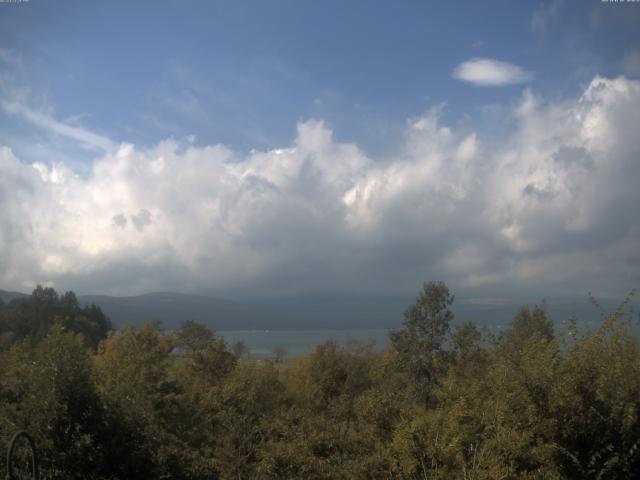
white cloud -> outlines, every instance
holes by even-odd
[[[0,46],[0,64],[3,64],[14,67],[14,68],[20,66],[22,61],[20,55],[14,51]]]
[[[30,123],[49,132],[78,141],[83,147],[93,150],[108,151],[115,148],[115,143],[107,137],[90,131],[84,128],[72,126],[57,120],[47,113],[32,109],[17,101],[4,99],[0,99],[0,105],[6,113],[17,116]]]
[[[544,4],[533,13],[531,21],[531,26],[534,32],[539,33],[544,32],[557,16],[561,8],[564,4],[566,0],[552,0]]]
[[[640,281],[640,219],[633,207],[639,205],[640,141],[634,125],[640,103],[640,81],[595,77],[578,99],[548,103],[527,89],[512,114],[517,127],[495,147],[485,143],[477,133],[457,130],[441,123],[441,105],[408,122],[402,147],[390,158],[370,159],[357,145],[335,141],[332,130],[318,119],[299,122],[295,141],[280,148],[242,155],[222,145],[198,147],[187,141],[167,140],[147,150],[126,143],[95,160],[89,175],[80,177],[63,163],[24,165],[5,147],[0,150],[0,286],[19,289],[39,281],[87,292],[131,293],[162,289],[242,292],[243,296],[319,291],[370,291],[413,290],[423,279],[442,278],[459,288],[575,293],[591,289],[621,294]]]
[[[510,85],[530,82],[533,78],[533,74],[524,70],[520,67],[510,63],[488,58],[474,58],[458,65],[454,70],[452,74],[453,78],[471,83],[476,86],[485,87]]]

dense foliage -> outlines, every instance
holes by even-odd
[[[98,306],[93,305],[81,307],[73,291],[59,296],[54,289],[38,286],[29,297],[14,299],[5,306],[0,300],[0,348],[4,348],[16,340],[27,338],[33,341],[37,341],[48,335],[52,326],[56,325],[62,329],[82,335],[83,341],[94,348],[106,337],[111,328],[111,323]]]
[[[640,470],[640,345],[632,332],[626,305],[606,316],[598,330],[579,333],[573,324],[558,334],[543,307],[522,308],[505,331],[493,336],[470,324],[455,324],[450,308],[454,299],[444,283],[426,282],[414,305],[407,309],[402,329],[391,333],[388,349],[376,353],[369,345],[340,346],[332,341],[319,346],[301,359],[251,359],[241,348],[231,349],[205,325],[188,321],[177,332],[164,332],[155,324],[109,331],[109,322],[97,307],[80,307],[71,292],[59,297],[52,289],[37,288],[30,298],[0,305],[0,447],[4,450],[12,432],[25,428],[37,439],[45,478],[86,479],[253,479],[490,479],[499,478],[580,479],[635,478]]]

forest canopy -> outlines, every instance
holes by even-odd
[[[191,320],[175,331],[165,331],[156,323],[114,330],[99,306],[80,306],[72,291],[59,296],[53,289],[37,287],[30,296],[0,305],[0,446],[4,451],[12,434],[19,430],[29,431],[38,447],[43,478],[62,479],[353,479],[632,478],[640,469],[640,344],[633,334],[629,298],[616,310],[605,314],[598,328],[579,332],[573,319],[563,331],[557,330],[543,305],[520,308],[506,329],[493,334],[472,323],[459,323],[451,312],[454,296],[443,282],[426,282],[405,313],[401,328],[391,333],[389,346],[381,353],[368,345],[325,342],[299,358],[252,359],[243,348],[232,348],[209,327]]]

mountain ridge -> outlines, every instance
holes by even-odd
[[[114,326],[118,327],[129,324],[135,326],[151,320],[160,320],[164,328],[175,329],[185,320],[197,320],[215,330],[262,330],[385,329],[400,328],[404,310],[416,300],[411,296],[333,296],[299,297],[259,300],[246,299],[239,301],[201,295],[175,292],[159,291],[144,294],[118,297],[98,294],[78,295],[79,302],[84,305],[96,304],[110,317]],[[452,308],[459,322],[470,320],[482,325],[506,325],[522,305],[532,305],[539,302],[503,299],[461,299],[455,302]],[[599,313],[586,298],[555,299],[548,302],[549,313],[559,328],[573,314],[583,323],[597,323],[601,318]],[[29,295],[19,292],[0,290],[0,298],[6,303],[16,298],[23,298]],[[606,299],[600,302],[607,312],[613,310],[620,302]]]

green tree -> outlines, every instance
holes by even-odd
[[[120,460],[128,471],[144,473],[149,478],[185,478],[181,472],[188,470],[184,458],[187,454],[180,439],[176,434],[180,431],[174,425],[181,422],[180,414],[182,410],[178,400],[181,390],[179,385],[169,377],[169,371],[172,361],[171,354],[175,347],[175,338],[160,331],[156,325],[146,324],[138,329],[127,326],[110,335],[102,344],[99,352],[94,361],[94,369],[97,388],[109,417],[118,420],[120,427],[118,434],[120,443],[125,444],[129,454]],[[127,441],[130,432],[136,432],[135,442]]]
[[[398,353],[402,368],[406,368],[415,381],[418,393],[425,401],[429,401],[430,392],[438,377],[446,368],[449,353],[446,349],[446,341],[450,332],[450,325],[454,318],[453,314],[450,308],[455,299],[444,282],[425,282],[414,304],[407,309],[404,314],[403,328],[390,334],[391,343]]]
[[[194,354],[206,350],[215,341],[215,334],[205,325],[194,320],[186,320],[180,327],[176,333],[177,346],[184,349],[188,354]]]
[[[587,334],[569,348],[559,369],[550,393],[550,414],[554,420],[553,441],[555,446],[556,462],[564,478],[597,479],[635,478],[640,470],[640,344],[632,326],[633,312],[626,310],[632,297],[633,291],[620,308],[606,316],[604,323],[595,331]]]
[[[195,394],[206,394],[213,395],[217,394],[226,376],[230,374],[237,362],[238,357],[228,349],[228,346],[223,338],[219,337],[205,325],[195,321],[189,320],[183,324],[176,334],[176,346],[180,352],[180,360],[174,369],[175,378],[188,390]]]
[[[221,478],[245,479],[256,478],[255,468],[260,458],[260,452],[266,437],[265,420],[283,406],[284,385],[280,382],[278,373],[272,364],[243,363],[237,366],[230,374],[212,406],[213,416],[213,443],[215,447],[215,455]]]
[[[522,347],[526,342],[535,337],[537,337],[545,341],[550,341],[555,337],[554,332],[553,322],[547,313],[545,304],[541,306],[535,305],[532,310],[529,306],[521,307],[512,320],[509,327],[500,337],[500,342],[513,348],[517,349]]]
[[[34,436],[40,454],[42,467],[47,472],[48,478],[97,478],[102,474],[109,474],[110,464],[105,461],[108,445],[104,412],[92,380],[90,358],[80,335],[63,332],[60,327],[54,327],[53,331],[34,347],[27,341],[18,342],[7,352],[1,353],[0,386],[0,429],[3,433],[26,430]]]
[[[73,292],[67,292],[59,297],[54,289],[37,286],[30,297],[15,299],[5,306],[0,308],[0,332],[5,338],[4,344],[9,345],[11,341],[27,338],[37,341],[45,337],[53,325],[60,325],[66,330],[81,334],[86,344],[94,348],[106,337],[111,328],[111,322],[98,306],[92,305],[82,307]]]

